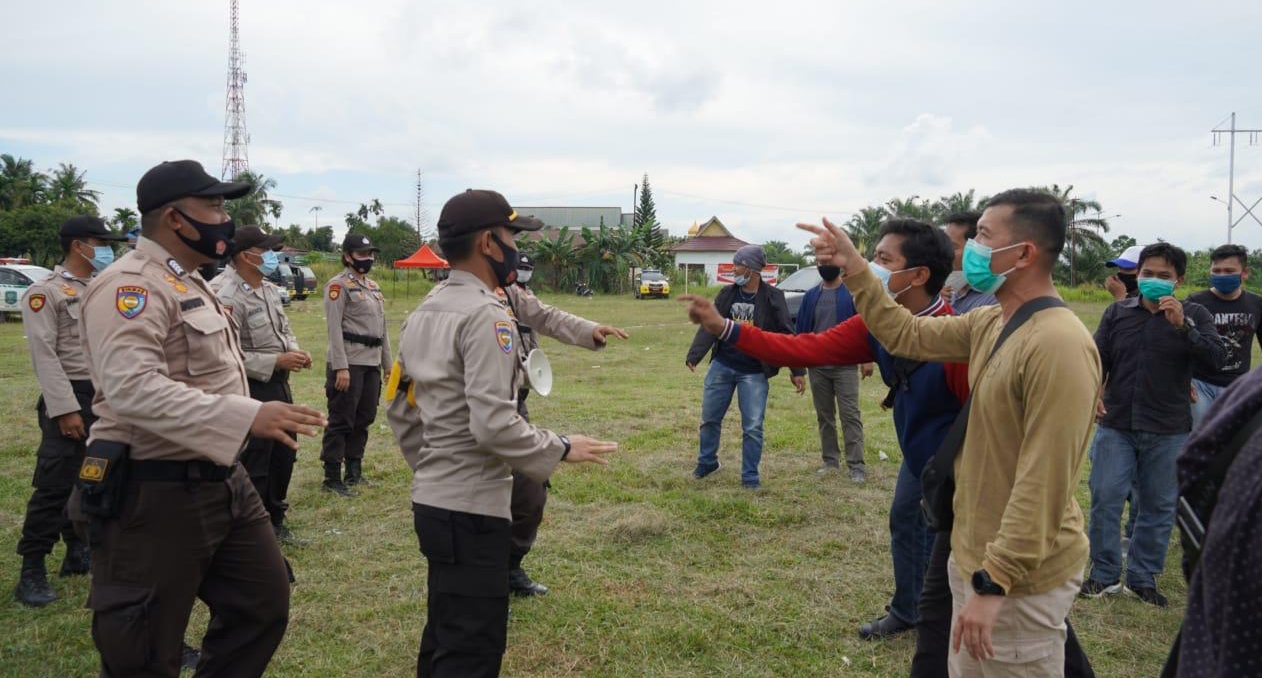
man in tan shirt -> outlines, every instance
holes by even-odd
[[[403,453],[414,470],[412,489],[414,524],[428,567],[428,616],[419,651],[417,676],[498,676],[507,634],[511,517],[512,471],[524,473],[542,483],[561,461],[605,463],[599,455],[614,450],[617,445],[577,435],[568,437],[534,427],[517,412],[517,389],[525,383],[521,335],[494,291],[513,282],[518,252],[512,241],[518,231],[539,229],[541,222],[518,215],[498,192],[471,190],[453,197],[444,207],[438,222],[440,245],[454,268],[449,279],[435,288],[406,322],[400,338],[399,363],[409,396],[391,403],[392,410],[414,401],[419,411],[415,417],[392,417]]]
[[[262,402],[277,401],[293,403],[289,382],[289,374],[311,367],[311,355],[300,348],[284,310],[278,288],[265,278],[280,264],[275,249],[283,242],[282,236],[265,234],[256,225],[238,228],[235,240],[237,251],[230,264],[209,285],[238,326],[251,397]],[[252,437],[241,457],[241,462],[250,476],[271,518],[273,528],[282,543],[301,544],[284,523],[288,506],[286,500],[295,460],[294,450],[265,438]]]
[[[106,675],[178,676],[182,639],[195,596],[206,602],[211,613],[196,676],[260,677],[287,627],[289,592],[285,566],[266,513],[238,458],[250,434],[297,447],[289,431],[310,435],[326,422],[318,411],[281,402],[261,403],[250,398],[235,324],[195,268],[230,255],[235,228],[223,207],[224,198],[241,197],[250,185],[218,182],[192,160],[161,163],[147,172],[136,186],[143,231],[136,248],[91,282],[82,301],[81,330],[90,374],[98,390],[92,406],[97,418],[70,508],[72,520],[90,519],[88,530],[94,537],[89,608],[93,610],[93,637]]]
[[[1042,192],[1017,189],[993,196],[979,222],[977,238],[966,245],[963,265],[970,287],[996,296],[1000,304],[955,317],[916,318],[891,299],[845,233],[825,220],[824,226],[800,225],[816,234],[813,240],[819,262],[841,266],[857,307],[875,337],[894,354],[920,360],[967,362],[973,400],[964,442],[956,457],[952,554],[948,569],[955,609],[951,676],[1061,676],[1064,668],[1065,621],[1079,587],[1088,552],[1082,512],[1075,499],[1100,387],[1100,359],[1090,334],[1069,308],[1052,308],[1032,316],[991,358],[991,351],[1005,322],[1030,300],[1057,295],[1050,276],[1065,240],[1065,211],[1058,199]]]
[[[36,408],[41,437],[32,485],[34,490],[29,500],[17,552],[24,560],[14,597],[28,607],[40,607],[58,599],[47,580],[45,559],[61,537],[67,547],[59,575],[87,574],[90,560],[88,546],[78,539],[63,512],[84,454],[84,448],[93,419],[91,402],[95,392],[90,379],[79,334],[80,301],[92,274],[113,262],[112,243],[124,238],[110,232],[102,219],[94,216],[78,216],[67,219],[58,232],[65,257],[52,276],[29,287],[22,302],[22,313],[28,348],[41,392]]]

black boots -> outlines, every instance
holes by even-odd
[[[362,459],[346,459],[345,485],[349,486],[364,485],[369,485],[363,478],[362,471]]]
[[[69,542],[59,573],[61,577],[89,574],[91,561],[90,556],[91,552],[87,544],[80,542]]]
[[[15,589],[14,595],[16,600],[26,606],[38,608],[55,601],[58,597],[49,585],[43,556],[24,556],[19,581]]]
[[[510,586],[510,592],[515,595],[525,597],[546,595],[549,590],[546,586],[532,580],[523,568],[519,567],[515,567],[510,570],[509,582]]]
[[[336,462],[326,462],[324,465],[325,477],[323,484],[323,489],[343,497],[353,497],[357,495],[343,482],[341,474],[341,464]]]

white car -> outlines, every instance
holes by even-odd
[[[41,281],[53,275],[53,271],[43,267],[26,264],[0,264],[0,319],[7,319],[9,314],[20,315],[21,309],[21,301],[27,289],[36,282]]]

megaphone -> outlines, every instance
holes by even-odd
[[[552,389],[553,377],[550,362],[541,349],[533,349],[528,355],[525,362],[528,380],[532,389],[540,395],[546,397]]]

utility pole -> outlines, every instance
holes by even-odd
[[[638,191],[638,183],[633,185],[632,217],[632,228],[638,226],[638,199],[637,195]]]
[[[1258,145],[1259,134],[1262,134],[1262,129],[1236,129],[1236,113],[1232,112],[1230,116],[1230,126],[1226,129],[1215,128],[1211,130],[1215,147],[1219,145],[1222,135],[1228,135],[1229,157],[1229,188],[1227,200],[1227,244],[1232,243],[1232,232],[1238,221],[1234,220],[1234,203],[1239,202],[1245,209],[1246,215],[1251,216],[1262,225],[1262,221],[1251,211],[1259,202],[1255,202],[1253,206],[1247,206],[1234,193],[1234,169],[1235,139],[1237,134],[1248,134],[1248,145],[1253,146]]]
[[[425,218],[424,205],[423,171],[418,167],[416,178],[416,192],[415,215],[415,221],[418,238],[423,245],[426,238],[424,233],[423,222]]]
[[[231,180],[248,171],[248,148],[249,136],[246,128],[244,88],[247,78],[244,68],[245,56],[239,46],[239,11],[238,0],[230,0],[229,69],[227,83],[226,114],[221,179]]]
[[[315,230],[319,230],[319,224],[318,219],[320,211],[322,211],[323,207],[318,205],[310,208],[309,212],[314,213],[315,215]]]

